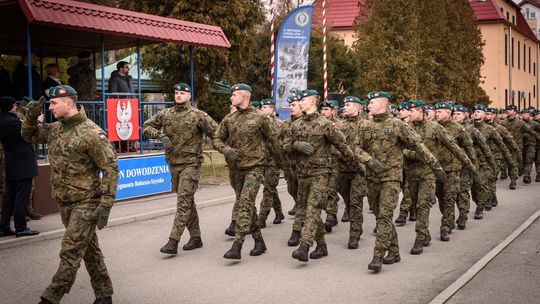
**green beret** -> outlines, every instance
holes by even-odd
[[[391,98],[391,94],[387,92],[383,91],[374,91],[372,92],[371,92],[367,95],[368,99],[369,100],[370,100],[378,98],[387,98],[389,101]]]
[[[334,108],[338,108],[339,104],[337,100],[328,100],[327,102]]]
[[[306,97],[315,96],[319,96],[319,94],[316,90],[310,89],[305,89],[307,90],[302,90],[300,93],[300,97],[301,99]]]
[[[261,103],[260,101],[252,100],[250,103],[252,107],[259,108],[261,107]]]
[[[422,108],[426,105],[424,101],[420,99],[416,99],[414,100],[409,100],[408,102],[409,106],[410,104],[409,109],[420,107]]]
[[[529,106],[528,108],[530,112],[536,112],[536,110],[534,106]]]
[[[516,110],[517,112],[517,106],[516,106],[512,104],[511,105],[507,105],[506,108],[506,110]]]
[[[501,114],[506,114],[507,113],[506,109],[500,109],[499,112]]]
[[[292,95],[287,98],[288,103],[293,103],[291,102],[299,101],[300,99],[298,95],[296,94]]]
[[[191,89],[189,85],[185,83],[176,83],[178,84],[174,85],[174,90],[177,91],[182,91],[191,93]]]
[[[344,103],[351,102],[352,102],[365,106],[365,103],[359,98],[352,96],[346,96],[343,100]]]
[[[275,105],[274,101],[272,101],[274,100],[270,98],[266,98],[259,101],[259,102],[261,106],[266,105]]]
[[[321,102],[319,107],[321,108],[328,107],[326,108],[330,108],[332,109],[336,107],[331,103],[328,101],[324,101],[322,102]]]
[[[239,83],[240,84],[236,84],[231,87],[231,93],[237,91],[242,90],[247,91],[251,93],[252,92],[252,88],[248,85],[247,84]]]
[[[486,108],[486,113],[490,113],[495,114],[497,113],[497,110],[494,108]]]
[[[338,113],[341,114],[344,112],[344,108],[342,107],[341,106],[338,110]]]
[[[425,105],[424,106],[424,110],[434,110],[436,109],[434,105],[432,104],[427,104]]]
[[[58,86],[49,88],[46,92],[46,94],[49,99],[53,98],[66,97],[71,96],[75,96],[78,94],[76,90],[72,87],[68,85],[60,85]]]
[[[393,110],[397,108],[396,104],[392,103],[390,103],[389,108],[391,110]]]
[[[435,109],[447,109],[452,110],[453,108],[452,104],[450,102],[446,101],[440,101],[435,104]]]
[[[410,110],[411,106],[410,108],[410,103],[408,102],[402,102],[398,104],[397,109],[398,111],[405,110]]]
[[[469,109],[460,104],[456,104],[454,107],[454,112],[460,112],[469,113]]]
[[[473,110],[487,111],[486,110],[486,106],[484,104],[478,103],[474,105]]]

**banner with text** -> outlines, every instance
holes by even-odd
[[[280,119],[287,119],[290,115],[287,99],[290,95],[295,94],[307,88],[309,54],[310,34],[312,18],[312,5],[301,6],[291,11],[285,18],[279,30],[276,42],[275,52],[274,89],[273,96],[277,111]]]
[[[171,191],[171,181],[170,170],[163,154],[156,156],[120,159],[118,161],[119,176],[116,196],[116,200],[119,200],[168,192]]]

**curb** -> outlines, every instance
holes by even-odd
[[[63,237],[65,229],[58,229],[56,230],[48,231],[35,236],[20,238],[12,238],[4,241],[0,241],[0,250],[10,248],[22,246],[34,243]],[[176,207],[159,210],[117,218],[109,220],[107,225],[104,229],[131,223],[149,220],[165,216],[171,215],[176,213]],[[235,199],[235,195],[231,195],[203,201],[197,204],[197,209],[201,209],[229,203]],[[286,185],[277,187],[278,192],[281,192],[286,189]],[[150,201],[153,199],[147,199],[143,201]],[[166,194],[170,197],[175,195]]]
[[[457,292],[473,278],[477,274],[492,260],[524,231],[540,217],[540,210],[538,210],[524,222],[515,230],[513,232],[478,261],[454,282],[433,299],[429,304],[444,304]]]

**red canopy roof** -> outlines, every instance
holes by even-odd
[[[57,56],[61,57],[73,55],[84,49],[99,49],[101,33],[105,38],[105,46],[107,50],[118,49],[135,46],[136,39],[140,39],[141,44],[148,44],[166,42],[184,44],[214,48],[229,48],[230,44],[220,27],[145,14],[119,9],[68,0],[0,0],[0,28],[4,29],[0,34],[0,53],[7,53],[18,54],[26,48],[26,23],[30,23],[32,38],[32,49],[38,53],[42,52],[46,56]]]

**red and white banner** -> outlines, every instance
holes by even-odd
[[[138,99],[106,99],[107,119],[108,137],[110,141],[114,141],[139,140],[139,126],[138,103]]]

